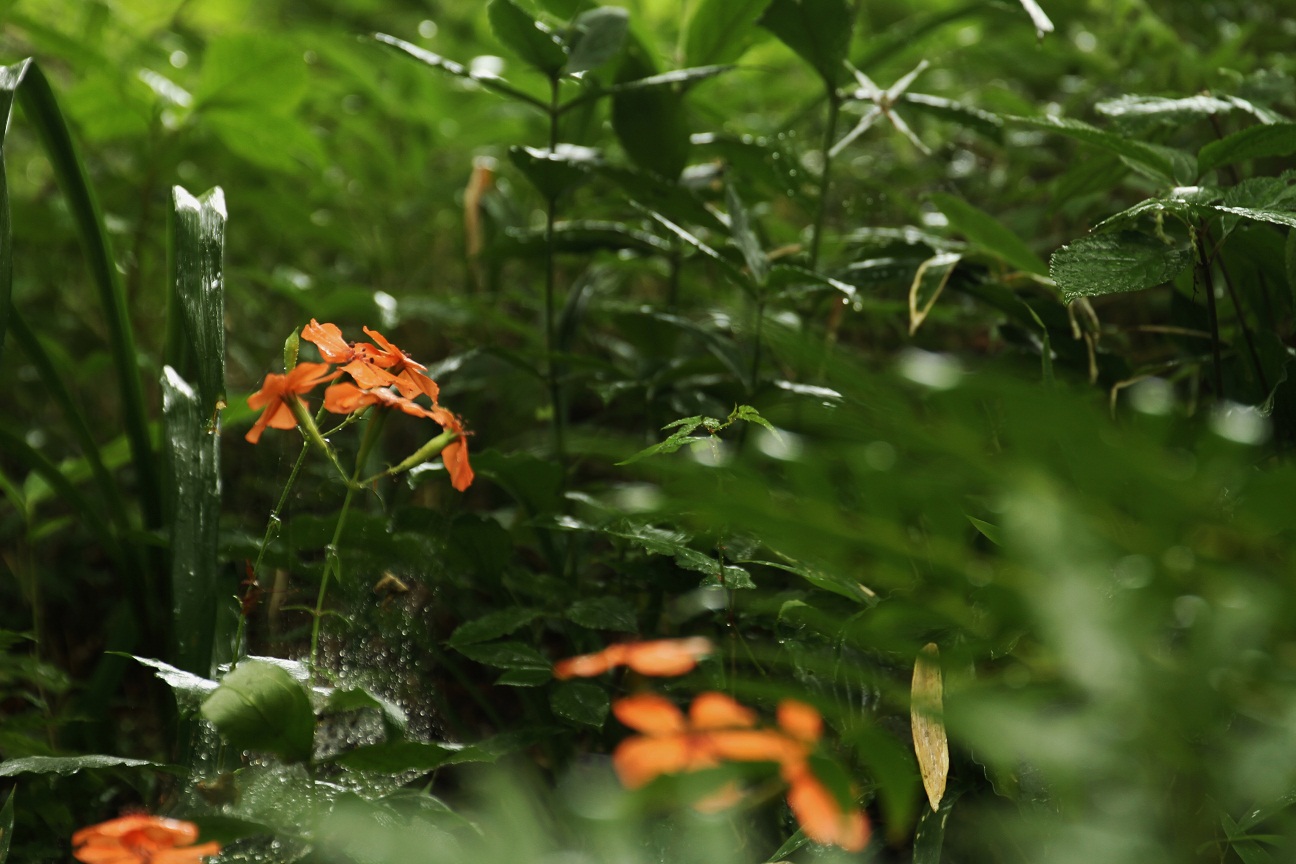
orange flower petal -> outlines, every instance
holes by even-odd
[[[419,394],[428,396],[432,403],[436,404],[439,398],[439,387],[433,379],[412,368],[405,368],[396,378],[395,383],[403,396],[410,399],[414,398]]]
[[[725,694],[713,691],[709,691],[698,695],[694,700],[689,711],[690,727],[696,730],[712,730],[738,727],[747,729],[756,725],[757,718],[755,713]]]
[[[867,845],[870,833],[869,823],[861,810],[855,809],[844,813],[836,797],[804,766],[792,779],[787,798],[789,806],[807,836],[816,842],[827,845],[837,845],[848,851],[859,851]]]
[[[211,842],[197,846],[189,846],[197,839],[198,829],[193,823],[140,814],[135,814],[82,829],[73,835],[74,857],[85,864],[199,864],[201,857],[218,853],[221,844]]]
[[[702,813],[716,813],[730,808],[741,802],[744,796],[743,790],[735,781],[729,781],[718,790],[703,797],[692,804],[693,809]]]
[[[780,700],[777,711],[778,725],[789,735],[798,740],[810,743],[816,743],[822,735],[823,727],[822,717],[816,709],[805,703],[791,699]]]
[[[373,404],[377,402],[376,391],[363,390],[348,382],[341,382],[331,386],[325,391],[324,406],[329,412],[341,414],[349,414]]]
[[[697,766],[694,751],[687,736],[678,734],[658,737],[637,736],[622,741],[613,753],[613,766],[623,785],[630,789],[639,788],[661,775],[681,772]]]
[[[752,729],[729,729],[711,732],[707,736],[709,751],[722,760],[750,762],[776,762],[782,765],[800,762],[808,755],[805,745],[772,730]]]
[[[597,653],[578,656],[559,661],[554,665],[554,674],[557,679],[568,679],[574,677],[592,677],[603,674],[615,666],[625,662],[625,645],[615,644]]]
[[[201,859],[218,853],[221,847],[218,842],[213,841],[208,843],[185,848],[178,848],[155,853],[152,858],[150,864],[201,864]]]
[[[313,317],[310,323],[301,331],[301,337],[316,345],[325,361],[336,364],[349,363],[355,356],[355,349],[343,338],[340,330],[336,325],[329,323],[320,324]]]
[[[626,664],[640,674],[662,677],[682,675],[696,667],[698,659],[711,653],[714,649],[709,640],[701,637],[694,638],[645,641],[631,645]]]
[[[683,714],[677,706],[666,698],[653,694],[639,694],[617,700],[612,705],[612,711],[620,722],[640,732],[654,736],[681,734],[686,731],[687,725]]]
[[[362,389],[375,389],[398,384],[396,377],[370,360],[364,359],[356,359],[344,365],[343,370],[352,377]]]

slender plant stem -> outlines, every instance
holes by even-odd
[[[1237,292],[1224,262],[1217,252],[1214,260],[1218,261],[1221,273],[1228,293],[1236,314],[1237,320],[1257,375],[1258,380],[1264,393],[1268,395],[1270,389],[1263,368],[1260,357],[1254,343],[1251,331],[1246,321],[1246,317]],[[1203,229],[1205,245],[1210,245],[1210,235]]]
[[[836,136],[841,104],[841,100],[835,91],[830,88],[828,94],[828,116],[821,150],[822,162],[818,193],[818,204],[812,231],[809,259],[810,270],[817,270],[821,247],[823,230],[826,219],[831,179],[832,158],[830,154]]]
[[[545,278],[544,319],[546,362],[546,372],[552,417],[553,441],[555,456],[561,463],[565,463],[565,408],[563,403],[560,379],[560,370],[557,358],[557,342],[555,312],[556,257],[555,228],[557,209],[556,195],[549,195],[547,201],[545,231]],[[557,148],[559,131],[559,80],[556,76],[550,79],[551,84],[549,146],[551,155]]]
[[[317,666],[320,626],[330,577],[336,574],[341,579],[340,560],[338,548],[356,491],[360,488],[359,480],[370,452],[377,441],[379,432],[386,414],[380,411],[372,412],[356,457],[355,467],[344,498],[332,538],[326,549],[326,559],[313,616],[310,655],[310,668],[315,671]]]
[[[1223,397],[1222,366],[1220,347],[1217,306],[1210,270],[1210,263],[1207,259],[1202,234],[1203,229],[1199,229],[1194,239],[1195,272],[1206,296],[1207,309],[1211,338],[1213,377],[1213,383],[1216,400]]]

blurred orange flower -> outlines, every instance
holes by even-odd
[[[330,365],[321,363],[299,363],[290,371],[283,375],[272,373],[267,375],[260,390],[248,398],[249,408],[264,410],[245,437],[251,443],[256,444],[266,427],[286,430],[296,427],[296,420],[290,407],[290,400],[297,400],[297,395],[308,392],[320,384],[332,380],[340,375],[339,371],[329,372]]]
[[[582,655],[558,661],[554,667],[554,676],[560,679],[597,676],[616,666],[624,665],[643,675],[665,677],[685,674],[696,667],[698,659],[713,652],[712,642],[703,637],[668,639],[614,644],[594,654]]]
[[[775,762],[788,785],[788,804],[807,836],[819,843],[837,845],[851,852],[866,847],[871,829],[863,811],[845,808],[811,770],[808,759],[822,734],[822,718],[814,707],[792,699],[784,700],[778,706],[778,729],[758,728],[756,714],[721,692],[705,692],[695,698],[686,717],[671,701],[653,694],[640,694],[613,702],[612,711],[621,722],[643,734],[626,739],[613,752],[613,766],[626,788],[640,788],[663,774],[690,772],[718,766],[723,762]],[[731,783],[693,806],[708,811],[723,809],[742,797]]]
[[[123,817],[79,830],[73,835],[74,857],[85,864],[200,864],[201,859],[219,852],[220,844],[215,841],[193,846],[198,836],[198,830],[194,823],[141,814]]]

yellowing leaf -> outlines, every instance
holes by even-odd
[[[937,811],[945,791],[949,767],[948,741],[942,718],[943,708],[943,688],[938,646],[932,642],[923,647],[915,662],[911,691],[911,726],[914,745],[923,783],[932,810]]]

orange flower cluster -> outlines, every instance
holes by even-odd
[[[290,429],[297,426],[292,404],[320,384],[331,381],[345,373],[354,381],[333,384],[325,391],[324,406],[331,413],[348,414],[376,405],[433,420],[458,436],[440,452],[455,489],[463,492],[473,482],[474,474],[468,459],[467,433],[458,417],[438,404],[439,386],[426,373],[426,367],[412,359],[380,333],[367,327],[362,328],[373,344],[347,342],[336,325],[313,320],[302,330],[301,337],[317,346],[325,363],[299,363],[285,375],[269,374],[258,392],[248,398],[249,407],[264,409],[245,439],[256,444],[265,428]],[[421,395],[430,399],[431,407],[426,408],[412,400]]]
[[[198,836],[198,830],[194,823],[141,814],[123,817],[79,830],[73,835],[74,857],[85,864],[200,864],[202,858],[219,853],[220,844],[215,841],[193,846]]]
[[[867,845],[871,829],[863,811],[843,808],[836,796],[814,774],[808,763],[823,733],[822,717],[814,707],[789,698],[779,702],[776,728],[759,727],[756,713],[721,692],[705,692],[694,698],[687,716],[667,698],[648,693],[630,696],[613,702],[612,711],[621,722],[642,734],[624,740],[613,753],[613,766],[625,787],[636,789],[665,774],[685,773],[717,767],[725,762],[771,762],[779,765],[782,779],[789,784],[787,803],[807,836],[818,843],[837,845],[849,851],[859,851]],[[554,667],[555,678],[593,677],[622,664],[644,675],[669,676],[684,674],[695,668],[699,659],[715,650],[708,639],[699,637],[613,644],[602,651],[561,660]],[[732,784],[694,805],[706,811],[723,809],[740,801],[742,793]]]
[[[616,666],[624,665],[643,675],[665,677],[685,674],[695,668],[698,660],[714,651],[711,641],[701,637],[681,639],[668,639],[614,644],[597,653],[573,657],[557,662],[554,667],[554,676],[559,679],[597,676]]]
[[[625,787],[639,788],[662,774],[683,773],[715,767],[725,762],[777,762],[782,778],[789,784],[788,804],[807,836],[819,843],[837,845],[849,851],[859,851],[867,845],[871,828],[862,810],[844,809],[838,799],[811,771],[808,760],[822,733],[822,719],[814,707],[789,699],[779,703],[777,729],[757,727],[756,714],[723,693],[705,692],[695,698],[686,717],[671,701],[653,694],[640,694],[616,701],[611,708],[621,722],[643,734],[624,740],[613,753],[613,766]],[[740,797],[735,789],[728,788],[701,803],[704,810],[729,806]]]

